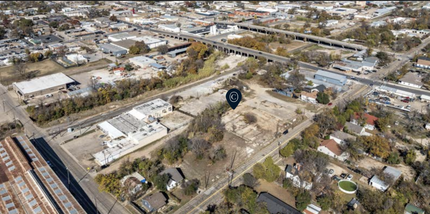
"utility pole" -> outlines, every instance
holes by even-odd
[[[70,175],[69,177],[70,173],[68,167],[66,167],[67,173],[68,188],[69,192],[70,190]]]

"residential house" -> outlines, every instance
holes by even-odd
[[[389,184],[379,179],[377,175],[373,175],[371,179],[369,180],[369,184],[377,189],[383,191],[385,191],[389,188]],[[388,174],[392,176],[393,177],[393,181],[395,181],[400,177],[402,172],[401,171],[389,166],[385,166],[387,167],[384,167],[383,172]]]
[[[347,209],[350,210],[354,210],[358,209],[360,204],[358,200],[356,198],[352,198],[347,204]]]
[[[134,173],[124,176],[120,181],[122,186],[128,187],[128,191],[133,194],[134,194],[141,190],[142,188],[142,183],[147,183],[146,179],[141,175],[137,172],[134,172]]]
[[[310,93],[305,91],[302,91],[300,97],[301,100],[305,102],[310,102],[308,103],[316,104],[317,102],[317,100],[316,100],[318,92],[317,91],[311,92]]]
[[[330,136],[330,139],[334,140],[337,144],[343,144],[346,139],[351,139],[355,140],[357,138],[354,136],[341,131],[337,131],[333,132]]]
[[[301,214],[301,212],[277,198],[269,193],[265,192],[261,192],[263,193],[260,193],[257,199],[257,202],[263,202],[265,203],[270,214],[286,213],[291,214]]]
[[[300,188],[305,188],[303,189],[309,190],[312,188],[313,184],[310,182],[306,181],[302,181],[298,175],[301,170],[301,164],[297,163],[295,163],[294,166],[292,166],[288,164],[285,169],[286,177],[287,178],[292,180],[293,186]]]
[[[146,211],[150,213],[153,212],[158,212],[160,208],[161,208],[167,204],[168,200],[164,194],[160,192],[157,192],[157,193],[149,195],[142,199],[142,203],[143,207]]]
[[[184,177],[180,171],[176,168],[168,168],[161,172],[160,174],[167,174],[171,177],[170,178],[167,185],[167,190],[170,191],[179,185],[184,179]]]
[[[365,135],[367,135],[365,131],[365,128],[361,126],[354,124],[350,122],[346,122],[345,125],[345,126],[349,132],[356,134],[360,136]]]
[[[423,85],[422,80],[421,82],[422,77],[417,73],[408,72],[400,79],[398,83],[404,85],[416,88],[421,88]]]
[[[408,203],[405,208],[404,214],[425,214],[425,211],[420,208],[417,207],[409,203]]]
[[[360,123],[360,119],[363,119],[364,121],[364,128],[368,129],[369,130],[374,130],[375,128],[376,120],[377,122],[378,118],[372,115],[365,113],[360,114],[356,112],[355,112],[351,121],[351,123],[355,124],[356,125],[361,125]]]
[[[430,68],[430,58],[424,57],[419,57],[416,64],[414,65],[417,67],[428,69]]]
[[[342,161],[345,161],[348,157],[347,153],[342,152],[341,148],[340,148],[339,144],[337,144],[335,140],[331,139],[327,140],[323,140],[318,148],[318,151],[328,155],[329,156],[338,159]]]
[[[313,204],[309,204],[305,210],[303,210],[303,213],[306,214],[318,214],[320,213],[322,209],[319,207]]]
[[[288,87],[290,88],[280,89],[274,89],[273,91],[288,97],[294,98],[298,98],[297,97],[294,92],[294,87]]]

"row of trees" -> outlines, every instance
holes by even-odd
[[[173,76],[163,75],[149,79],[126,79],[118,81],[114,85],[108,84],[100,84],[94,81],[91,81],[91,85],[95,92],[85,97],[76,97],[68,99],[64,99],[50,105],[44,105],[41,103],[37,106],[28,106],[26,110],[29,114],[31,118],[39,124],[43,124],[72,114],[84,111],[113,102],[135,97],[149,91],[158,89],[174,87],[180,84],[184,84],[190,81],[213,74],[215,69],[213,65],[217,57],[215,57],[210,60],[212,68],[208,70],[207,75],[196,75],[192,69],[183,69],[180,73]],[[203,47],[207,47],[200,43],[193,43],[187,51],[191,62],[195,59],[202,59],[210,54],[210,50]],[[179,78],[178,81],[169,81]],[[214,54],[218,56],[219,51]]]

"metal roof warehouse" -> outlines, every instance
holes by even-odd
[[[345,85],[347,81],[347,77],[343,75],[333,73],[321,70],[318,70],[316,74],[315,75],[315,79],[320,80],[334,84],[339,85]]]
[[[68,84],[74,83],[75,81],[66,75],[62,73],[58,73],[49,75],[36,78],[26,81],[16,83],[16,82],[12,84],[14,89],[18,95],[27,98],[30,96],[42,95],[56,91],[60,88],[66,88]]]

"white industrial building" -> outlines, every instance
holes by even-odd
[[[130,58],[129,61],[131,63],[142,68],[143,68],[149,65],[149,64],[156,63],[156,61],[155,60],[148,57],[142,56],[138,56],[136,57]]]
[[[113,41],[111,42],[116,42],[124,40],[133,39],[137,37],[134,35],[132,35],[126,32],[122,32],[124,33],[119,33],[110,35],[108,36],[108,40]]]
[[[133,109],[116,117],[98,124],[97,127],[111,139],[103,143],[109,147],[95,154],[93,154],[95,161],[100,165],[105,165],[119,158],[155,141],[167,135],[168,131],[166,127],[159,123],[157,119],[166,115],[173,111],[171,104],[160,99],[157,99],[143,104],[133,108]]]
[[[143,41],[148,47],[152,49],[163,45],[167,45],[167,40],[162,40],[147,36],[144,36],[140,37],[132,38],[132,40],[139,41]]]
[[[182,30],[174,24],[167,24],[165,25],[158,25],[158,28],[162,30],[172,32],[176,32],[178,33]]]
[[[16,82],[12,84],[14,91],[22,98],[28,98],[34,96],[43,95],[57,91],[60,89],[65,89],[70,84],[74,83],[75,81],[69,77],[62,73],[55,73],[57,74],[48,75],[36,78],[26,81],[16,83]]]
[[[78,64],[84,64],[90,61],[87,58],[80,54],[72,53],[73,54],[69,54],[65,55],[66,58],[72,62]]]

